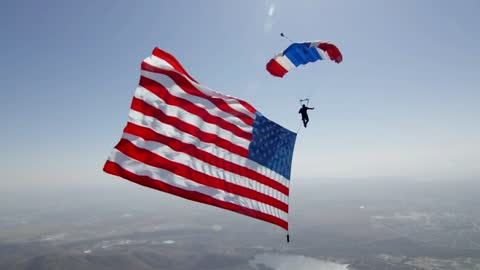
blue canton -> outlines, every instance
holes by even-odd
[[[253,127],[253,135],[252,140],[249,146],[249,154],[248,158],[274,171],[288,179],[290,179],[292,157],[296,138],[296,133],[289,130],[268,119],[258,112],[257,111]]]

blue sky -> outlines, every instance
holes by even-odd
[[[480,41],[479,20],[480,2],[476,1],[287,1],[219,1],[4,1],[0,10],[0,26],[2,37],[0,44],[2,97],[0,109],[4,119],[0,144],[2,149],[0,178],[3,186],[15,189],[19,187],[96,185],[110,183],[112,178],[101,171],[105,159],[120,137],[134,90],[138,82],[140,62],[157,46],[174,54],[198,82],[218,91],[248,100],[266,116],[295,131],[300,123],[298,99],[308,96],[316,109],[310,113],[310,127],[300,130],[295,151],[292,175],[294,179],[319,178],[387,178],[444,179],[475,178],[480,176]],[[272,77],[264,70],[267,60],[289,44],[278,35],[281,31],[295,41],[324,40],[337,44],[344,56],[344,63],[320,62],[293,70],[282,79]]]

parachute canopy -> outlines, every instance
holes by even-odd
[[[274,76],[283,77],[291,68],[320,60],[331,60],[339,64],[343,60],[342,55],[338,48],[333,44],[321,41],[314,41],[316,42],[293,43],[285,50],[270,60],[266,66],[267,71]]]

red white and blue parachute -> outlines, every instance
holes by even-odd
[[[281,53],[276,56],[269,61],[266,66],[267,71],[274,76],[283,77],[291,68],[320,60],[331,60],[337,63],[342,62],[342,55],[339,49],[334,45],[330,43],[321,41],[313,41],[315,42],[294,43]]]

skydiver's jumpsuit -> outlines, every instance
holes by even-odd
[[[301,114],[303,123],[305,128],[307,127],[307,123],[309,122],[309,118],[307,112],[307,110],[312,110],[315,108],[311,108],[307,107],[303,104],[298,113],[300,113]]]

